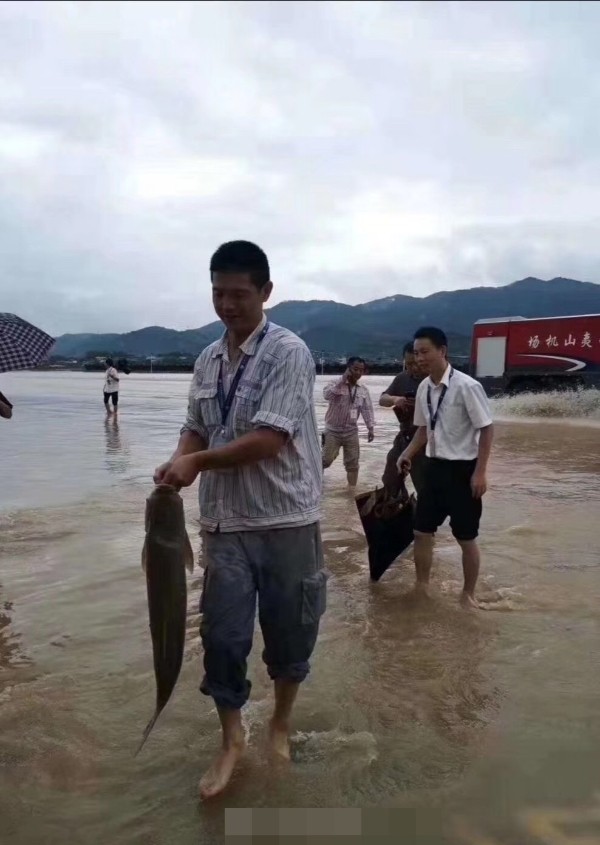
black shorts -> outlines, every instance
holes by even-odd
[[[415,522],[415,530],[421,533],[434,534],[449,516],[452,533],[458,541],[473,541],[478,535],[482,509],[482,500],[473,497],[470,484],[476,461],[445,460],[434,458],[426,458],[421,489],[418,495]]]
[[[107,406],[112,397],[112,403],[115,408],[118,404],[118,392],[112,392],[110,393],[104,392],[104,402]]]

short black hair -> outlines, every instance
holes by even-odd
[[[112,358],[107,358],[105,362],[106,366],[111,367],[115,366]]]
[[[243,240],[237,240],[224,243],[214,253],[210,262],[210,273],[247,273],[256,287],[261,290],[270,280],[270,269],[267,257],[264,251],[254,243]]]
[[[448,347],[448,342],[447,337],[443,330],[436,327],[428,326],[424,326],[417,330],[414,335],[414,340],[421,339],[428,339],[437,348]]]
[[[408,342],[404,344],[402,355],[403,353],[403,357],[407,355],[408,354],[414,354],[413,340]]]
[[[366,361],[362,358],[358,356],[352,356],[348,358],[347,363],[347,367],[351,366],[355,363],[361,363],[366,366]]]

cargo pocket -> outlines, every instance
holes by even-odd
[[[317,624],[324,613],[326,609],[326,587],[328,576],[325,570],[321,570],[316,573],[302,580],[302,606],[301,621],[303,625],[312,625]]]

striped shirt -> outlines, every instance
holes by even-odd
[[[323,392],[324,397],[329,403],[325,418],[325,428],[331,432],[344,434],[356,431],[358,427],[357,423],[359,414],[361,414],[369,431],[374,430],[374,412],[371,398],[368,389],[362,385],[350,386],[343,377],[337,381],[326,385]]]
[[[276,457],[244,466],[202,472],[199,485],[200,525],[205,530],[229,532],[289,527],[310,524],[319,520],[322,483],[322,464],[319,435],[314,405],[315,364],[311,354],[304,342],[292,332],[272,323],[261,342],[259,338],[265,318],[239,349],[250,358],[237,387],[229,415],[223,430],[217,386],[220,368],[223,364],[223,385],[226,396],[241,357],[230,363],[226,335],[203,350],[196,362],[189,394],[188,415],[182,430],[196,432],[212,449],[260,427],[268,427],[288,434],[289,438]]]

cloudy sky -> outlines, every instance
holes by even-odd
[[[213,320],[207,267],[212,252],[223,241],[239,237],[257,241],[270,256],[275,287],[274,300],[321,298],[356,303],[401,292],[421,296],[437,290],[506,283],[528,275],[600,281],[600,3],[355,2],[39,3],[29,1],[0,3],[0,311],[14,311],[56,334],[69,331],[125,331],[153,324],[189,329]]]

